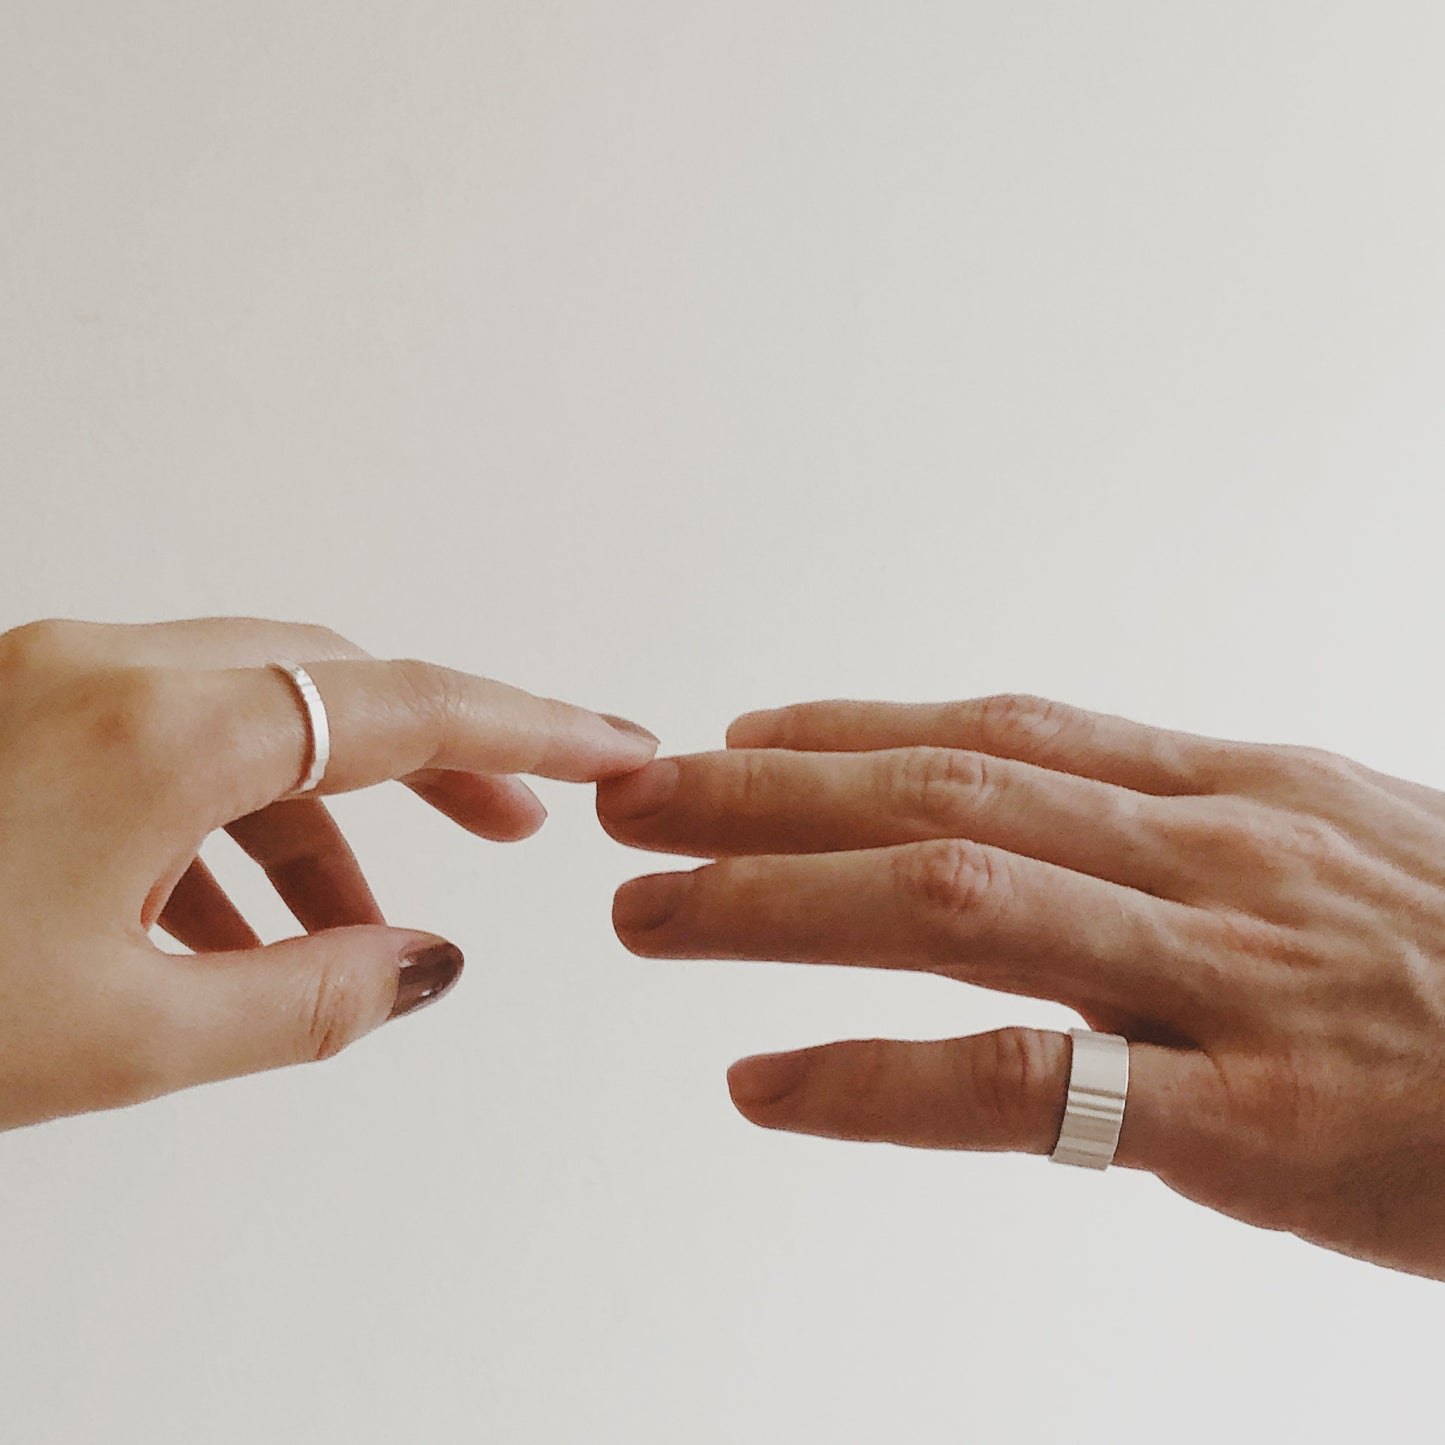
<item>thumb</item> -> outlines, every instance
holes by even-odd
[[[332,929],[261,948],[172,959],[180,975],[169,980],[170,1064],[178,1088],[331,1057],[388,1020],[435,1002],[454,985],[463,968],[463,956],[455,946],[433,935],[381,926],[357,926]]]

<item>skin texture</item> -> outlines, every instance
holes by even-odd
[[[830,701],[746,716],[730,728],[727,752],[663,760],[599,788],[599,817],[612,836],[635,847],[717,860],[692,872],[635,879],[618,891],[614,920],[624,944],[645,957],[770,959],[920,970],[1069,1005],[1091,1026],[1131,1040],[1131,1087],[1117,1163],[1151,1171],[1182,1195],[1240,1219],[1394,1268],[1445,1279],[1445,795],[1320,751],[1235,744],[1164,731],[1030,697],[1005,696],[925,707]],[[1071,1052],[1066,1034],[1012,1029],[940,1042],[851,1041],[738,1062],[728,1076],[736,1107],[765,1128],[937,1148],[1050,1152],[1062,1118]]]
[[[635,769],[653,756],[657,739],[630,724],[416,660],[380,661],[322,628],[247,619],[210,619],[136,628],[44,621],[0,637],[0,1129],[137,1102],[192,1085],[333,1055],[386,1020],[435,1001],[454,984],[463,964],[459,950],[433,935],[387,926],[366,879],[321,797],[397,779],[476,836],[505,841],[527,837],[546,815],[517,772],[588,783]],[[222,828],[260,865],[308,935],[265,948],[197,856],[201,843]],[[301,662],[316,681],[330,714],[334,753],[319,794],[289,798],[306,764],[310,740],[291,684],[265,664],[280,659]],[[157,924],[194,952],[188,957],[161,951],[149,932]]]

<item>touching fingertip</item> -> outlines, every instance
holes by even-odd
[[[743,1110],[761,1108],[778,1103],[796,1091],[806,1074],[807,1064],[804,1054],[793,1052],[754,1056],[738,1061],[728,1070],[728,1082],[731,1095],[736,1105]]]
[[[677,793],[681,777],[681,767],[675,759],[662,759],[654,762],[636,771],[602,784],[599,793],[599,806],[606,815],[622,820],[637,820],[660,811]]]
[[[615,730],[629,739],[651,745],[654,752],[660,744],[660,739],[653,733],[641,725],[628,719],[616,715],[600,714],[603,719]]]

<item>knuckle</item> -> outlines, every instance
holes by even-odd
[[[86,624],[60,619],[43,619],[26,623],[0,635],[0,664],[5,670],[20,673],[48,670],[72,661],[79,649],[82,637],[92,629]]]
[[[449,692],[445,670],[431,663],[415,658],[401,658],[393,661],[390,666],[394,685],[408,707],[423,719],[441,716],[447,704]]]
[[[347,638],[329,627],[319,624],[306,622],[291,625],[290,629],[302,642],[300,650],[306,660],[316,661],[357,658],[364,655],[361,649]]]
[[[186,722],[195,720],[191,699],[179,696],[179,686],[174,676],[161,669],[132,668],[96,675],[87,698],[93,740],[104,754],[121,756],[143,767],[168,767],[184,754],[178,747]]]
[[[230,750],[240,723],[215,702],[206,703],[206,688],[184,670],[140,667],[100,667],[80,661],[74,666],[59,667],[35,690],[50,732],[72,759],[73,786],[89,788],[99,782],[106,792],[159,799],[172,796],[178,788],[212,772],[209,760]]]
[[[1263,816],[1251,811],[1233,812],[1214,821],[1209,829],[1215,848],[1236,866],[1246,868],[1269,863],[1274,855]]]
[[[1326,749],[1302,746],[1283,749],[1294,770],[1309,776],[1341,776],[1351,769],[1349,761],[1342,756]]]
[[[904,754],[895,786],[906,810],[915,815],[926,826],[950,829],[960,825],[984,803],[994,784],[993,770],[987,758],[980,754],[945,748],[916,748]]]
[[[1321,1200],[1329,1197],[1336,1206],[1343,1181],[1338,1172],[1340,1101],[1314,1077],[1314,1071],[1294,1051],[1286,1048],[1265,1057],[1232,1055],[1218,1071],[1223,1115],[1228,1121],[1232,1144],[1243,1171],[1266,1166],[1302,1185],[1295,1197],[1255,1218],[1242,1214],[1246,1221],[1272,1228],[1308,1228]]]
[[[1063,1102],[1059,1087],[1064,1038],[1027,1028],[1009,1027],[978,1037],[961,1055],[967,1076],[959,1081],[983,1119],[995,1129],[1001,1142],[1033,1131],[1042,1118],[1051,1118]]]
[[[322,1062],[334,1057],[366,1031],[366,1001],[356,980],[343,964],[328,962],[310,982],[305,994],[303,1022],[306,1057],[308,1061]]]
[[[1292,792],[1334,788],[1358,779],[1358,766],[1344,757],[1327,750],[1307,747],[1284,747],[1272,749],[1273,758],[1272,781]]]
[[[1253,873],[1273,871],[1282,859],[1277,821],[1265,807],[1257,805],[1240,806],[1232,800],[1230,805],[1205,822],[1200,839],[1210,855],[1216,857],[1231,876],[1246,877]]]
[[[729,805],[744,815],[763,811],[767,805],[773,771],[766,753],[755,751],[736,753],[734,760],[736,772],[733,782],[733,795]]]
[[[1288,750],[1268,745],[1249,743],[1225,744],[1215,784],[1220,792],[1250,795],[1266,795],[1286,780]]]
[[[1316,816],[1294,815],[1282,821],[1279,827],[1277,846],[1286,858],[1318,868],[1323,868],[1342,860],[1353,850],[1341,830],[1327,820]]]
[[[144,774],[168,783],[212,777],[211,759],[231,755],[246,745],[247,720],[227,704],[209,680],[177,670],[157,668],[129,669],[115,677],[99,710],[101,734],[135,763]]]
[[[408,715],[421,726],[425,745],[429,756],[435,756],[440,750],[445,737],[448,719],[453,715],[456,707],[456,690],[453,674],[435,664],[414,658],[395,659],[390,666],[393,687]]]
[[[1214,991],[1217,999],[1232,993],[1231,978],[1241,967],[1248,970],[1257,998],[1268,1000],[1266,1011],[1298,1007],[1298,999],[1288,991],[1295,987],[1313,988],[1323,962],[1317,942],[1304,931],[1275,920],[1235,909],[1217,912],[1210,930],[1221,988]]]
[[[1215,822],[1215,844],[1237,876],[1274,880],[1304,865],[1323,869],[1346,858],[1352,847],[1338,827],[1324,819],[1308,815],[1275,814],[1260,810],[1233,813]]]
[[[1038,696],[1026,694],[999,694],[982,699],[976,706],[977,727],[985,750],[1001,756],[1020,756],[1034,753],[1052,744],[1076,720],[1074,710],[1062,704]]]
[[[1169,810],[1159,806],[1157,800],[1125,788],[1105,788],[1096,794],[1091,804],[1102,836],[1118,838],[1121,854],[1135,863],[1143,864],[1148,860],[1157,860],[1166,841],[1172,819]]]
[[[897,856],[896,867],[902,870],[898,882],[905,897],[927,913],[939,914],[951,919],[979,914],[997,906],[1003,882],[1000,868],[989,851],[965,840],[947,839],[927,843],[903,850]]]
[[[389,667],[393,687],[405,697],[407,702],[419,711],[426,711],[436,706],[437,692],[433,665],[415,657],[404,657],[391,660]]]

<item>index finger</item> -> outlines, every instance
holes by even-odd
[[[572,782],[594,782],[641,767],[656,753],[657,739],[635,725],[500,683],[418,660],[362,660],[316,661],[307,668],[322,697],[330,724],[332,755],[318,793],[338,794],[429,769],[492,774],[525,773]],[[305,713],[288,679],[272,668],[244,668],[196,674],[201,715],[222,731],[226,745],[205,759],[213,779],[219,769],[251,811],[293,791],[307,766],[311,741]]]

